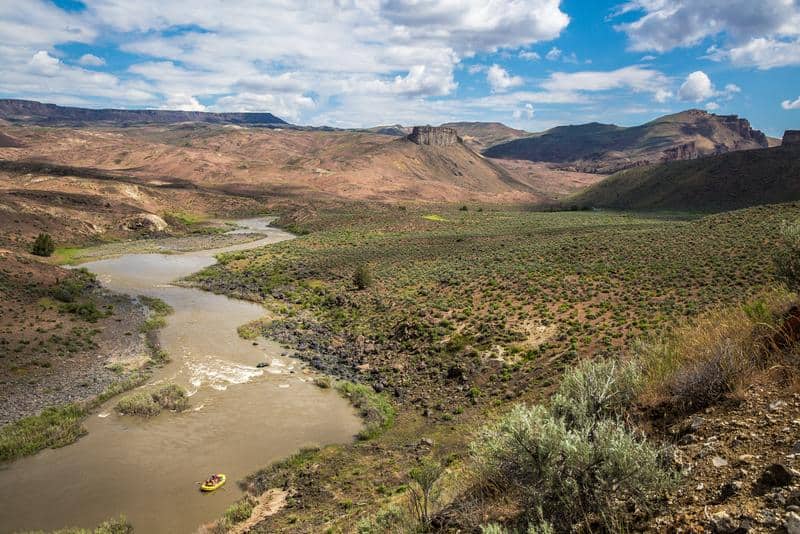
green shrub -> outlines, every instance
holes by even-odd
[[[359,534],[407,534],[410,532],[415,532],[415,527],[409,519],[404,511],[391,504],[388,508],[379,512],[372,517],[363,519],[358,523],[356,532]]]
[[[350,400],[353,405],[358,409],[365,422],[365,427],[358,435],[359,439],[367,440],[378,436],[393,425],[396,412],[394,407],[386,396],[375,392],[370,386],[349,382],[339,382],[336,387],[339,392]]]
[[[525,531],[526,534],[555,534],[556,532],[551,523],[545,521],[541,521],[535,524],[530,523]],[[513,534],[517,531],[511,531],[502,527],[501,525],[494,523],[480,526],[481,534]]]
[[[432,507],[439,495],[439,488],[437,488],[436,483],[444,470],[443,466],[438,462],[430,458],[423,458],[418,465],[410,471],[409,476],[412,482],[409,486],[412,510],[419,524],[426,530],[430,525]]]
[[[605,418],[620,418],[637,396],[642,382],[640,367],[633,363],[624,364],[613,359],[582,362],[563,377],[559,389],[551,401],[551,409],[556,416],[564,418],[570,426],[585,425],[594,420]]]
[[[230,526],[243,522],[249,518],[257,502],[252,497],[247,496],[228,507],[224,514],[224,520],[227,525]]]
[[[31,250],[32,254],[39,256],[48,257],[52,255],[55,249],[54,241],[50,235],[46,233],[40,233],[35,240]]]
[[[360,290],[366,289],[372,285],[373,281],[372,276],[367,266],[361,263],[356,269],[353,276],[353,282],[356,288]]]
[[[526,510],[539,510],[538,517],[527,517],[538,522],[533,532],[547,532],[551,525],[560,531],[580,522],[599,522],[609,529],[617,528],[620,514],[629,505],[642,506],[669,487],[673,478],[659,463],[659,451],[624,424],[624,414],[639,393],[642,376],[638,366],[609,360],[582,363],[566,374],[549,407],[538,405],[532,407],[518,406],[497,422],[483,428],[471,445],[472,457],[482,478],[488,485],[517,496]]]
[[[791,224],[784,223],[781,229],[781,243],[774,256],[774,260],[778,277],[791,291],[800,292],[800,222],[796,222]]]
[[[92,300],[87,302],[68,302],[61,305],[62,311],[73,314],[88,322],[93,323],[97,322],[97,320],[110,316],[110,312],[100,311]]]
[[[94,529],[77,528],[77,527],[53,530],[49,534],[133,534],[134,530],[132,526],[123,515],[118,518],[105,521],[99,525]],[[48,534],[42,531],[36,531],[34,532],[29,532],[26,534]]]
[[[659,464],[658,450],[614,420],[601,419],[588,426],[572,427],[542,406],[517,406],[513,411],[496,423],[483,428],[471,446],[472,455],[479,472],[488,485],[517,496],[528,510],[541,509],[543,514],[557,529],[567,531],[574,523],[600,521],[608,527],[615,525],[628,505],[642,506],[655,496],[668,488],[672,478]]]
[[[121,399],[116,406],[116,410],[123,415],[136,415],[144,417],[153,417],[158,415],[162,409],[166,409],[176,411],[182,411],[188,408],[188,397],[184,389],[174,384],[168,384],[152,392],[139,391]]]
[[[156,297],[151,297],[144,295],[139,295],[138,298],[141,302],[157,314],[164,316],[172,314],[175,311],[172,307],[161,299]]]
[[[158,415],[161,410],[160,406],[156,403],[151,394],[141,391],[127,396],[121,399],[116,406],[116,410],[123,415],[135,415],[143,417],[152,417]]]
[[[84,294],[88,290],[97,284],[96,277],[90,272],[84,268],[71,270],[65,279],[61,281],[52,288],[50,292],[53,298],[64,303],[71,303]]]
[[[182,411],[188,408],[188,397],[186,391],[178,385],[170,384],[160,388],[151,394],[152,398],[161,408],[176,411]]]
[[[86,414],[86,409],[78,404],[67,404],[67,405],[48,408],[36,415],[23,418],[0,428],[0,461],[7,461],[35,453],[43,449],[60,447],[72,443],[85,434],[86,430],[81,423]]]
[[[331,387],[331,380],[330,378],[326,376],[321,376],[323,377],[318,377],[314,379],[314,384],[320,388],[323,389],[327,389]]]
[[[174,312],[173,308],[169,304],[158,298],[139,295],[139,300],[150,309],[152,313],[139,328],[142,333],[146,333],[161,329],[166,325],[166,317]]]

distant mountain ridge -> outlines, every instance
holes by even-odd
[[[609,173],[628,168],[664,162],[691,159],[733,151],[766,148],[770,145],[769,139],[761,131],[753,129],[748,121],[735,115],[716,115],[700,110],[690,110],[658,118],[640,126],[624,127],[611,124],[591,123],[580,125],[561,126],[539,133],[495,145],[484,151],[484,155],[492,158],[529,160],[556,163],[567,169],[585,172]]]
[[[290,125],[285,121],[270,113],[218,113],[191,111],[100,109],[66,107],[26,100],[10,99],[0,99],[0,118],[11,123],[46,125],[65,125],[78,126],[99,123],[118,125],[139,124],[171,124],[183,122],[196,122],[218,124],[249,125]]]

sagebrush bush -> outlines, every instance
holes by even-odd
[[[556,416],[564,418],[569,425],[585,425],[602,418],[621,418],[638,394],[642,381],[641,369],[636,363],[620,363],[614,359],[581,362],[563,377],[559,389],[550,402],[551,409]]]
[[[539,405],[531,407],[519,406],[499,421],[482,429],[471,447],[472,456],[480,474],[487,483],[503,491],[512,491],[528,510],[541,509],[544,517],[559,529],[569,529],[574,523],[585,522],[613,525],[628,505],[641,506],[670,486],[672,477],[660,464],[658,450],[644,439],[637,436],[618,421],[607,419],[593,421],[592,425],[571,427],[544,407]]]
[[[519,498],[526,510],[539,510],[538,517],[527,518],[538,522],[537,532],[547,532],[550,523],[560,531],[580,522],[614,528],[628,504],[640,507],[669,488],[674,478],[659,462],[659,450],[625,424],[623,414],[639,393],[641,375],[638,366],[607,360],[581,363],[564,376],[561,386],[549,406],[518,406],[498,421],[483,428],[471,445],[471,453],[480,479],[490,486]]]
[[[781,230],[781,243],[776,252],[774,258],[777,274],[780,280],[784,282],[791,291],[800,292],[800,222],[796,222],[791,224],[783,223]]]
[[[356,268],[353,277],[353,282],[356,288],[360,290],[366,289],[372,285],[373,281],[372,276],[369,269],[366,265],[362,264]]]

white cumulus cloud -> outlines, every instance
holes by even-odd
[[[734,84],[727,84],[723,90],[717,90],[712,81],[706,73],[702,71],[694,71],[688,75],[686,79],[680,87],[678,91],[678,95],[679,99],[689,102],[698,102],[716,97],[723,98],[729,101],[736,94],[741,92],[741,88]],[[719,107],[715,102],[709,102],[713,106]]]
[[[603,91],[626,88],[638,92],[650,92],[655,94],[663,88],[668,82],[667,78],[660,71],[640,66],[631,66],[609,71],[583,71],[567,73],[563,72],[555,72],[541,85],[546,89],[552,91],[570,92],[579,91]]]
[[[617,15],[625,14],[639,16],[632,21],[616,25],[615,29],[627,33],[630,49],[637,51],[651,51],[664,52],[675,48],[696,46],[708,39],[718,41],[709,51],[709,57],[719,61],[726,60],[737,66],[751,66],[763,69],[800,64],[800,2],[793,0],[707,0],[700,2],[693,0],[630,0],[618,10]]]
[[[164,103],[161,107],[161,109],[187,111],[207,111],[206,107],[199,102],[194,96],[186,94],[180,93],[178,94],[168,95]]]
[[[493,92],[504,92],[513,87],[521,85],[525,82],[521,77],[511,75],[502,67],[494,63],[487,71],[487,80]]]
[[[716,94],[711,79],[702,71],[695,71],[688,75],[685,81],[680,87],[678,91],[678,97],[684,101],[698,102],[712,97]]]
[[[78,62],[82,65],[87,66],[99,67],[106,64],[105,60],[93,54],[87,53],[80,57]]]

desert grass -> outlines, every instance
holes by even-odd
[[[779,362],[788,352],[776,345],[780,339],[784,316],[795,300],[795,295],[781,290],[767,291],[741,305],[718,307],[696,317],[679,322],[676,327],[667,332],[634,343],[632,352],[644,369],[645,382],[641,396],[644,405],[668,404],[684,411],[698,410],[731,396],[735,396],[760,373]]]

